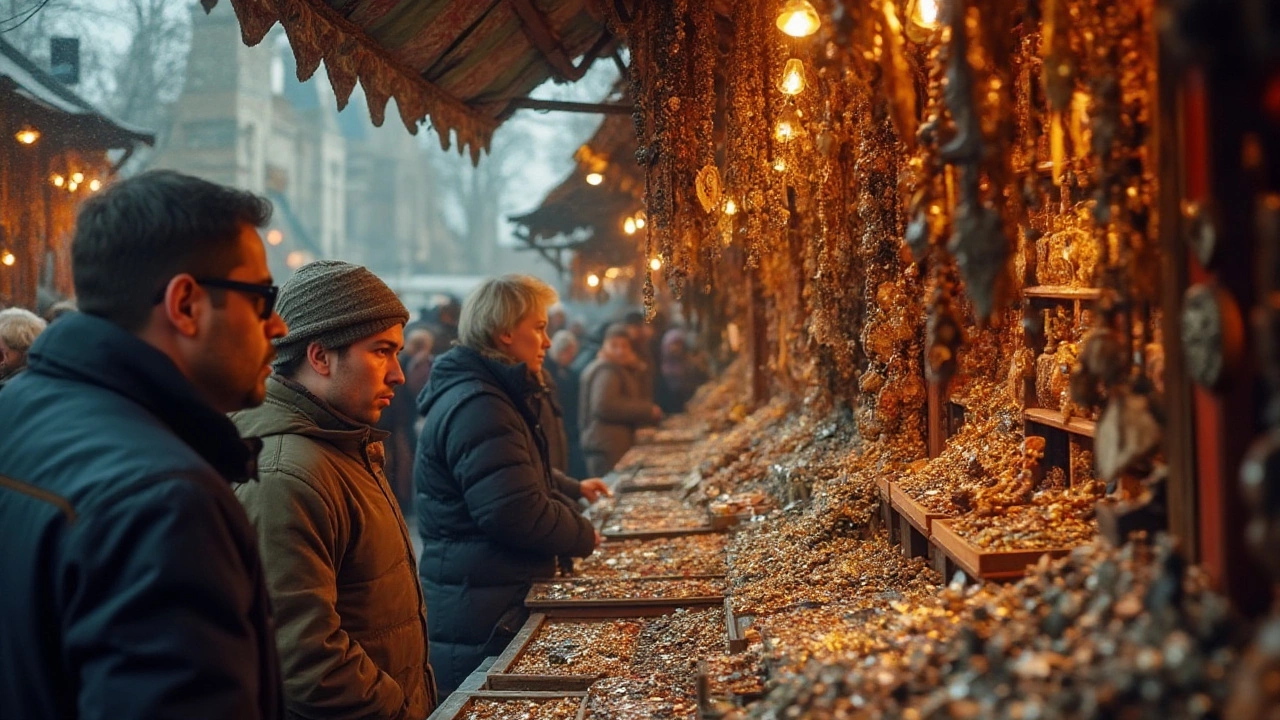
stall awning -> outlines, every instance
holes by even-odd
[[[592,244],[623,239],[620,227],[624,217],[641,208],[643,199],[643,174],[635,159],[636,138],[631,116],[610,115],[605,118],[596,132],[577,152],[575,169],[556,187],[549,192],[538,207],[524,214],[509,216],[510,220],[520,226],[519,237],[532,246],[545,245],[570,236],[581,236],[580,229],[591,231],[584,242]],[[599,172],[601,182],[597,185],[589,184],[587,175]]]
[[[46,117],[46,121],[56,123],[57,129],[75,137],[69,145],[83,149],[118,149],[133,148],[137,143],[154,144],[154,134],[112,119],[100,112],[62,83],[55,79],[11,45],[0,38],[0,92],[9,92],[32,105]]]
[[[601,16],[592,10],[591,0],[230,0],[241,26],[244,43],[255,46],[278,21],[283,25],[296,58],[299,80],[309,79],[323,59],[340,108],[344,107],[357,81],[363,86],[374,125],[382,125],[387,99],[394,98],[405,126],[414,133],[419,123],[429,118],[447,150],[452,132],[461,148],[468,148],[474,161],[487,148],[494,129],[515,109],[511,104],[547,79],[577,80],[596,56],[612,43]],[[201,0],[208,10],[219,0]]]

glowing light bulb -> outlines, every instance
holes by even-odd
[[[779,91],[785,95],[794,96],[799,94],[806,88],[804,64],[798,59],[792,58],[786,62],[783,74],[778,84]]]
[[[938,0],[917,0],[910,15],[911,21],[923,28],[930,29],[936,28],[939,23],[939,5]]]
[[[815,33],[821,25],[821,19],[812,4],[806,0],[788,0],[785,4],[776,21],[777,27],[786,34],[793,37],[806,37]]]
[[[299,251],[291,251],[286,257],[286,264],[288,268],[295,270],[307,263],[308,259],[306,253]]]
[[[640,210],[634,216],[637,229],[642,229],[645,227],[647,218],[645,211]]]
[[[56,187],[61,188],[65,186],[66,182],[65,178],[59,174],[54,173],[51,178],[51,183]]]
[[[736,204],[732,198],[728,198],[725,203],[724,208],[724,213],[731,216],[736,214],[737,210]]]
[[[780,157],[776,159],[773,165],[773,168],[775,171],[782,172],[786,171],[787,165],[785,159]]]
[[[606,269],[605,273],[605,277],[609,279],[615,279],[619,277],[621,272],[619,268],[615,267],[611,267]]]
[[[587,285],[592,288],[595,288],[599,286],[601,281],[599,276],[593,273],[587,276],[586,281]]]
[[[81,184],[84,180],[84,174],[80,172],[72,173],[71,178],[72,182],[76,184]]]
[[[662,266],[662,262],[660,258],[654,257],[649,261],[649,266],[652,271],[656,271],[660,270]]]
[[[13,266],[16,262],[16,256],[12,252],[5,250],[0,256],[0,262],[7,266]]]
[[[801,122],[800,112],[795,107],[788,107],[780,116],[775,126],[774,135],[775,139],[781,142],[790,142],[805,132]]]
[[[269,244],[273,246],[279,246],[283,241],[283,233],[278,229],[273,229],[268,231],[266,239]]]
[[[95,178],[89,182],[89,188],[91,192],[96,192],[100,190],[102,186],[101,180]]]
[[[79,186],[78,182],[73,181],[68,184],[67,189],[71,192],[75,192]]]
[[[603,175],[600,173],[593,172],[586,175],[585,180],[589,185],[598,186],[603,182]]]
[[[637,224],[635,218],[629,217],[624,220],[623,227],[624,231],[627,235],[631,235],[635,233],[637,228]]]
[[[26,145],[31,145],[38,141],[41,135],[39,131],[29,127],[25,127],[15,134],[15,139],[20,143]]]

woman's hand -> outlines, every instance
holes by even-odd
[[[612,493],[606,484],[599,478],[590,478],[580,482],[580,490],[583,498],[587,500],[589,503],[593,503],[602,496],[607,497],[612,497]]]

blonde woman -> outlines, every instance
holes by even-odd
[[[553,469],[548,448],[548,433],[541,420],[547,393],[542,381],[542,364],[551,343],[547,334],[548,310],[558,299],[553,289],[535,277],[508,275],[484,281],[464,302],[459,322],[457,345],[436,360],[418,406],[425,419],[416,454],[414,477],[418,526],[424,544],[419,569],[427,604],[431,661],[442,696],[455,689],[486,656],[499,654],[528,617],[522,602],[534,578],[553,576],[557,556],[586,557],[599,544],[599,536],[576,507],[578,497],[592,501],[607,490],[598,479],[578,482]]]

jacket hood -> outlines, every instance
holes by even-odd
[[[341,447],[358,450],[364,445],[385,439],[390,433],[366,425],[344,415],[297,383],[277,375],[272,375],[266,381],[266,399],[260,407],[231,414],[231,418],[243,435],[264,438],[280,435],[299,435],[328,442]]]
[[[513,399],[527,397],[543,389],[541,383],[533,378],[525,364],[512,362],[501,357],[480,352],[465,346],[457,346],[435,360],[427,385],[417,400],[419,412],[424,415],[450,390],[464,383],[477,382],[497,388]]]

